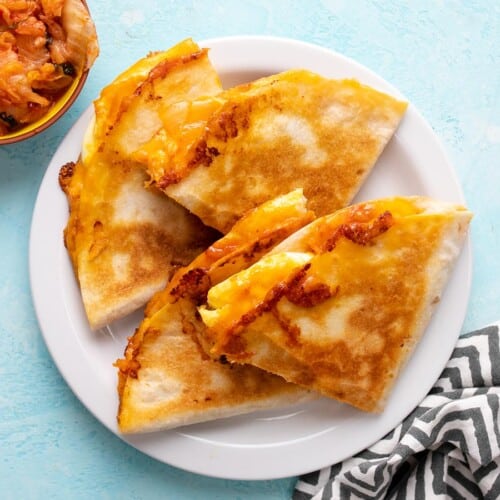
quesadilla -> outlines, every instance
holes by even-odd
[[[208,57],[208,50],[200,48],[196,43],[189,39],[168,50],[169,57],[162,59],[149,73],[136,89],[128,95],[126,111],[120,113],[112,129],[107,146],[115,155],[147,165],[150,172],[155,172],[162,164],[169,163],[172,167],[169,178],[174,179],[176,175],[176,165],[181,162],[194,139],[201,134],[212,111],[220,105],[218,96],[222,89],[220,80]]]
[[[152,53],[136,62],[102,90],[99,99],[94,102],[96,121],[94,127],[94,138],[90,147],[92,152],[105,146],[115,155],[131,160],[128,154],[151,140],[160,129],[167,128],[171,129],[187,116],[182,114],[181,110],[187,111],[189,101],[195,98],[201,102],[196,109],[201,109],[203,100],[208,100],[222,91],[221,83],[218,75],[208,58],[208,50],[200,48],[192,39],[186,39],[165,51]]]
[[[384,199],[361,203],[316,220],[291,236],[247,269],[231,276],[208,291],[206,303],[198,308],[206,327],[196,333],[204,337],[203,346],[212,357],[221,357],[235,363],[247,363],[280,375],[285,379],[366,411],[381,411],[399,372],[422,335],[440,298],[453,265],[460,251],[472,214],[463,207],[422,197]]]
[[[214,97],[207,107],[205,99],[192,101],[191,108],[204,110],[194,133],[177,148],[176,131],[168,128],[162,135],[170,140],[163,145],[159,140],[134,152],[132,157],[145,166],[155,185],[199,217],[204,223],[226,233],[243,213],[265,201],[298,188],[303,188],[311,209],[321,216],[347,205],[355,195],[397,127],[408,104],[353,80],[331,80],[305,70],[291,70],[230,89]],[[177,153],[173,161],[169,151],[172,146]]]
[[[119,430],[124,433],[142,432],[175,427],[294,403],[315,397],[314,393],[285,382],[282,378],[251,366],[234,366],[214,360],[205,354],[195,335],[196,330],[203,327],[195,307],[203,300],[209,287],[249,266],[286,237],[312,220],[314,216],[306,207],[306,201],[302,192],[298,190],[262,205],[244,216],[229,233],[211,246],[188,266],[177,271],[165,290],[155,295],[147,307],[144,320],[129,341],[124,359],[118,360],[119,376],[118,390],[120,399],[118,418]]]
[[[79,284],[86,313],[92,329],[98,329],[144,305],[154,293],[162,289],[177,267],[188,263],[217,238],[218,232],[204,226],[199,219],[155,188],[146,189],[147,176],[142,167],[133,161],[116,155],[114,145],[120,138],[116,133],[144,84],[158,68],[172,64],[199,49],[192,41],[186,41],[165,52],[151,54],[135,64],[104,89],[95,103],[95,118],[90,125],[85,136],[81,158],[78,162],[64,165],[60,173],[60,183],[68,198],[70,209],[70,216],[65,232],[65,241]],[[195,71],[177,87],[176,99],[193,93],[196,87],[201,95],[219,90],[215,70],[204,61],[202,72]],[[163,75],[164,79],[175,78],[174,71]]]

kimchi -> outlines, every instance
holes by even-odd
[[[81,0],[0,0],[0,136],[13,132],[41,118],[65,92],[77,76],[91,67],[99,52],[95,27],[87,8]]]

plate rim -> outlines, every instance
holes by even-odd
[[[44,341],[52,358],[63,378],[77,397],[94,417],[121,439],[140,451],[162,462],[191,472],[224,479],[255,480],[275,479],[303,474],[331,464],[354,454],[375,442],[392,429],[397,422],[390,418],[390,426],[386,425],[361,446],[357,446],[349,453],[335,459],[326,459],[322,454],[321,459],[312,460],[309,465],[294,462],[273,469],[268,462],[258,470],[239,470],[233,463],[248,463],[250,447],[231,447],[231,464],[223,457],[229,467],[214,466],[213,460],[193,462],[192,452],[183,452],[167,458],[142,444],[150,439],[151,435],[124,436],[117,432],[95,407],[90,398],[89,390],[75,379],[88,380],[88,374],[82,365],[76,366],[70,362],[71,370],[60,354],[70,346],[70,335],[57,338],[51,332],[53,328],[64,328],[63,314],[54,315],[50,323],[44,308],[50,294],[43,294],[44,286],[40,286],[47,277],[47,268],[41,277],[39,263],[51,257],[47,250],[40,252],[38,244],[43,235],[38,224],[43,217],[41,211],[45,202],[44,197],[51,184],[57,184],[57,177],[53,175],[58,169],[57,158],[64,155],[64,146],[76,131],[83,126],[93,113],[91,103],[66,134],[52,157],[41,183],[34,206],[30,231],[29,252],[29,271],[31,292],[36,315]],[[307,42],[294,39],[270,36],[249,35],[212,38],[199,42],[200,46],[219,47],[230,44],[232,49],[257,43],[288,50],[292,47],[302,50],[322,53],[327,57],[338,58],[358,71],[383,84],[385,90],[398,97],[403,97],[399,91],[370,69],[350,58],[333,50]],[[441,156],[454,192],[454,201],[465,203],[463,192],[455,172],[438,137],[417,109],[410,103],[407,114],[412,116],[433,140],[433,145]],[[460,258],[466,269],[465,283],[460,282],[466,293],[462,298],[464,306],[455,320],[457,339],[464,321],[471,290],[472,272],[471,242],[469,233]],[[173,448],[184,445],[188,439],[191,446],[196,441],[181,431],[175,430],[161,432],[168,435],[167,440]],[[210,445],[199,440],[196,444],[202,454],[208,453],[216,456],[216,460],[221,460],[217,450],[210,450]],[[453,350],[454,344],[449,346],[447,358],[434,370],[436,380]],[[67,210],[66,198],[60,198],[56,203],[50,206],[51,210],[56,210],[64,204]],[[406,409],[402,419],[417,405],[418,401],[411,407]],[[424,397],[432,384],[422,391]],[[62,233],[58,245],[61,250]],[[227,446],[221,453],[227,453]]]

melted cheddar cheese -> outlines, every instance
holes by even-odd
[[[133,100],[135,94],[148,77],[152,70],[164,61],[174,60],[200,50],[197,44],[192,39],[186,39],[166,51],[154,52],[139,60],[116,77],[113,82],[101,90],[99,98],[94,103],[95,117],[95,123],[92,129],[92,140],[87,143],[87,153],[94,153],[101,145]]]
[[[210,285],[215,285],[228,277],[232,274],[248,267],[287,237],[309,223],[314,219],[314,213],[307,209],[307,201],[300,188],[291,192],[266,202],[245,214],[225,236],[215,242],[196,258],[187,267],[180,270],[173,276],[166,289],[155,295],[148,305],[146,311],[148,316],[168,301],[176,300],[179,296],[184,295],[188,286],[192,294],[199,296],[205,294],[207,290],[200,288],[206,286],[206,281],[196,283],[197,278],[205,274]]]
[[[199,311],[205,324],[209,327],[229,334],[236,323],[241,317],[249,313],[265,300],[268,295],[277,284],[286,282],[296,272],[305,266],[314,255],[300,252],[284,252],[282,253],[265,256],[251,267],[232,276],[210,289],[207,298],[207,307],[200,307]]]
[[[92,329],[96,329],[143,306],[154,293],[162,289],[178,265],[186,265],[215,239],[217,232],[204,226],[197,217],[157,190],[144,188],[149,177],[138,162],[116,154],[116,144],[124,139],[131,110],[137,111],[137,105],[144,93],[144,87],[153,79],[170,81],[165,86],[178,84],[179,71],[183,71],[183,61],[191,59],[197,68],[184,83],[177,88],[176,100],[191,94],[197,89],[201,93],[218,91],[218,77],[199,47],[189,39],[167,51],[149,55],[124,72],[103,91],[95,103],[95,118],[89,126],[83,142],[82,160],[71,169],[65,167],[62,177],[70,206],[70,216],[65,232],[65,241],[77,275],[87,316]]]
[[[367,411],[380,411],[401,368],[425,329],[465,236],[471,215],[464,207],[420,197],[409,197],[371,201],[352,206],[314,221],[277,246],[259,262],[208,291],[208,306],[199,310],[207,328],[209,352],[214,357],[224,355],[230,362],[247,363],[279,375],[288,380]],[[290,255],[308,255],[301,269],[286,259],[280,264],[281,257]]]
[[[222,103],[210,116],[200,135],[189,149],[186,168],[181,179],[166,170],[163,177],[153,176],[153,180],[169,195],[198,215],[207,224],[225,233],[243,213],[267,200],[300,187],[310,202],[310,207],[320,216],[346,206],[357,191],[395,130],[406,109],[406,104],[353,80],[332,80],[305,70],[290,70],[229,89],[218,96]]]

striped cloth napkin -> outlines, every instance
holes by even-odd
[[[378,442],[351,458],[318,471],[300,477],[293,493],[294,500],[325,499],[347,500],[362,499],[500,499],[500,360],[499,323],[461,336],[446,367],[427,397],[400,425]]]

